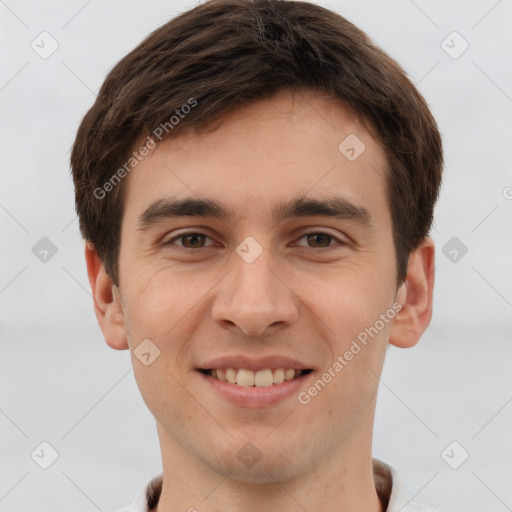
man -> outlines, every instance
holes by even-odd
[[[372,457],[372,432],[379,379],[388,344],[406,348],[415,345],[431,320],[434,273],[434,243],[428,235],[441,182],[442,150],[440,134],[426,104],[397,63],[370,42],[366,35],[339,15],[312,3],[268,0],[213,0],[189,10],[158,29],[113,68],[79,129],[71,158],[77,205],[95,311],[107,344],[114,349],[129,349],[140,392],[156,421],[164,469],[142,488],[129,510],[134,512],[294,510],[371,512],[429,510],[413,503],[395,469]]]

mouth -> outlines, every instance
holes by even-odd
[[[313,369],[277,368],[266,368],[258,370],[254,370],[243,368],[229,368],[213,368],[205,369],[199,368],[198,371],[214,379],[241,387],[257,387],[255,388],[276,386],[286,382],[298,379],[302,376],[311,373]]]

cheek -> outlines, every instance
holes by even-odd
[[[174,430],[186,429],[193,415],[198,416],[203,412],[194,400],[191,400],[190,395],[186,390],[187,384],[186,375],[179,372],[177,368],[170,364],[165,348],[159,357],[147,367],[132,353],[132,361],[135,379],[141,395],[147,407],[159,422],[166,425],[171,425]]]
[[[390,294],[386,292],[388,283],[373,276],[356,273],[340,273],[337,279],[331,279],[327,281],[313,293],[308,293],[305,311],[312,310],[316,329],[321,329],[324,334],[329,355],[320,378],[325,374],[325,379],[329,381],[324,388],[320,382],[316,387],[322,390],[319,394],[325,393],[326,400],[318,400],[318,406],[326,408],[325,414],[338,416],[355,409],[364,409],[373,398],[377,387],[385,355],[388,337],[394,315]]]
[[[165,411],[178,405],[186,406],[189,398],[184,390],[190,369],[189,355],[193,347],[194,332],[207,313],[208,300],[207,293],[219,279],[212,276],[194,277],[189,273],[172,271],[167,264],[141,273],[130,282],[126,283],[124,289],[125,319],[129,334],[129,343],[136,380],[147,405],[154,412],[163,405]],[[147,367],[137,357],[140,351],[139,346],[143,340],[148,340],[156,346],[157,359]],[[161,396],[161,389],[166,389],[166,396]]]
[[[320,286],[318,280],[314,283],[306,284],[301,295],[306,311],[312,311],[318,320],[317,324],[324,327],[327,338],[331,340],[332,347],[338,351],[342,350],[365,329],[373,325],[378,320],[380,315],[386,312],[391,306],[391,293],[386,293],[390,283],[385,282],[374,275],[359,271],[349,271],[340,268],[338,273],[333,273],[322,281]]]
[[[160,267],[141,274],[125,287],[124,291],[126,300],[127,322],[130,327],[131,334],[163,341],[176,330],[181,322],[186,322],[186,317],[193,313],[210,288],[204,279],[200,280],[182,272],[178,273],[164,265]]]
[[[183,364],[178,364],[188,339],[185,329],[187,324],[187,316],[193,312],[204,292],[191,286],[189,280],[172,272],[163,266],[139,274],[130,281],[125,281],[124,291],[125,319],[129,335],[131,357],[135,377],[142,396],[150,411],[160,420],[162,414],[174,415],[173,411],[186,408],[190,398],[185,391],[188,367]],[[149,365],[146,357],[141,357],[143,340],[150,348]],[[168,420],[175,422],[180,419],[174,416]]]
[[[375,322],[360,330],[357,336],[341,336],[331,340],[332,360],[328,362],[326,367],[319,373],[318,378],[306,392],[315,401],[316,405],[315,416],[333,419],[333,425],[342,422],[356,424],[371,407],[375,399],[386,351],[387,338],[389,329],[388,325],[380,331],[370,330]]]

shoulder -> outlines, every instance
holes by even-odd
[[[375,484],[380,497],[383,501],[388,503],[386,512],[438,512],[430,507],[414,502],[404,482],[396,469],[382,461],[374,458],[373,461]]]
[[[135,498],[129,506],[115,512],[147,512],[154,508],[159,498],[162,486],[163,476],[163,472],[161,472],[148,479],[139,490]]]

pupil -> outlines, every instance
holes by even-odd
[[[330,237],[329,235],[325,235],[320,233],[315,233],[317,234],[311,234],[309,237],[309,241],[312,241],[314,244],[318,242],[318,239],[320,239],[319,245],[324,247],[329,245]],[[323,240],[328,242],[323,244],[322,243],[322,239],[325,239]]]
[[[199,238],[203,235],[195,234],[185,235],[185,240],[189,241],[192,239],[191,245],[196,246]]]

